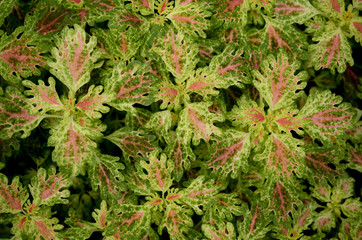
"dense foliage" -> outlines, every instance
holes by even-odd
[[[43,0],[0,0],[0,239],[210,239],[219,240],[240,239],[362,239],[362,206],[361,202],[362,140],[361,122],[362,74],[361,48],[362,38],[362,0]]]

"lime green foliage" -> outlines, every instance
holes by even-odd
[[[0,0],[0,239],[102,239],[106,240],[165,239],[177,240],[198,239],[228,240],[287,239],[360,239],[362,231],[361,175],[362,169],[362,123],[361,119],[362,79],[361,45],[362,35],[362,0],[87,0]]]

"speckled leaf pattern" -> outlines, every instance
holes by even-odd
[[[206,207],[211,201],[211,197],[215,195],[218,191],[218,186],[214,184],[214,183],[213,179],[208,181],[202,176],[193,180],[190,185],[186,188],[180,191],[179,193],[182,194],[181,201],[183,202],[192,208],[196,213],[200,215],[204,213],[203,212],[200,208],[200,206]]]
[[[51,135],[48,140],[48,146],[54,146],[55,148],[52,154],[53,158],[53,161],[57,162],[61,169],[65,170],[70,174],[78,175],[79,173],[83,173],[86,161],[86,159],[90,157],[93,151],[93,148],[97,147],[97,144],[90,138],[99,137],[100,132],[91,128],[91,126],[83,126],[81,125],[84,120],[79,122],[74,120],[70,116],[62,120],[55,128],[51,129],[50,133]]]
[[[262,42],[261,47],[264,51],[271,53],[276,54],[282,49],[288,56],[294,58],[305,59],[308,57],[305,51],[307,48],[306,40],[306,36],[297,31],[293,25],[283,24],[283,23],[271,18],[266,18],[266,24],[263,30],[263,33],[261,41]]]
[[[248,162],[247,160],[249,156],[251,145],[250,147],[250,142],[249,135],[241,132],[236,132],[230,131],[224,133],[220,139],[215,141],[217,142],[212,146],[210,159],[207,164],[212,170],[217,172],[218,176],[226,178],[231,171],[231,177],[236,178],[239,172],[240,168],[245,172],[248,170]]]
[[[90,119],[96,119],[101,118],[103,113],[104,114],[109,111],[109,107],[103,105],[104,103],[110,101],[111,97],[103,92],[103,86],[100,85],[98,86],[91,85],[86,95],[82,96],[75,106],[81,111],[85,113]]]
[[[281,134],[271,134],[265,144],[265,149],[263,153],[255,156],[253,160],[260,161],[265,161],[265,167],[267,171],[275,172],[276,178],[282,179],[286,179],[291,178],[293,172],[297,174],[298,176],[304,172],[305,163],[303,161],[303,157],[306,155],[300,146],[303,142],[289,135]]]
[[[153,50],[161,57],[165,64],[168,71],[172,73],[172,75],[176,77],[176,82],[179,83],[183,82],[184,80],[196,66],[197,60],[195,56],[198,54],[198,49],[197,45],[180,33],[176,33],[171,29],[164,38],[158,39],[160,46],[158,47],[154,47]]]
[[[1,174],[0,175],[0,206],[1,208],[0,213],[14,213],[12,214],[18,213],[22,211],[22,207],[25,202],[28,198],[29,194],[27,192],[26,188],[24,188],[20,182],[18,177],[15,177],[10,185],[8,185],[8,179],[5,175]]]
[[[117,210],[118,214],[111,219],[112,223],[109,229],[112,231],[108,231],[115,237],[113,238],[118,240],[123,239],[127,240],[138,239],[147,233],[151,223],[151,215],[148,209],[142,206],[138,206],[125,204],[121,204]]]
[[[55,167],[50,167],[47,172],[44,168],[38,169],[37,176],[32,179],[30,187],[30,191],[33,198],[33,202],[37,205],[41,204],[42,205],[52,206],[56,204],[65,204],[69,201],[65,198],[68,198],[70,194],[70,190],[64,190],[68,185],[68,181],[65,175],[57,173]]]
[[[121,171],[125,168],[123,164],[119,162],[119,158],[108,155],[102,154],[98,151],[94,151],[91,156],[87,159],[88,167],[89,167],[88,172],[89,175],[92,180],[91,183],[93,189],[96,190],[99,188],[101,195],[105,197],[109,195],[118,195],[120,191],[121,185],[121,181],[123,181],[124,177]]]
[[[362,43],[362,17],[355,17],[357,18],[353,18],[350,23],[350,29],[353,34],[355,38],[356,42]]]
[[[185,139],[180,136],[180,134],[173,135],[169,134],[171,135],[166,140],[168,144],[166,150],[165,150],[167,154],[169,159],[174,163],[174,169],[173,173],[175,174],[175,181],[179,181],[183,175],[184,169],[189,169],[191,164],[190,165],[191,161],[195,160],[195,155],[192,150],[191,147]]]
[[[193,226],[193,222],[191,218],[192,212],[190,209],[186,209],[174,204],[170,205],[169,204],[166,210],[165,209],[165,214],[160,225],[159,226],[158,231],[159,235],[165,227],[170,235],[170,239],[175,240],[184,240],[188,239],[193,236],[191,227]]]
[[[173,24],[177,30],[181,33],[188,35],[195,36],[197,33],[201,37],[206,38],[205,30],[207,30],[210,24],[206,18],[210,17],[211,13],[204,8],[201,4],[190,3],[184,6],[177,6],[167,17]]]
[[[243,87],[243,83],[244,84],[250,83],[250,76],[248,66],[245,59],[242,56],[243,52],[241,49],[237,49],[234,45],[231,44],[226,47],[222,53],[218,55],[213,57],[210,63],[209,67],[211,72],[216,72],[215,78],[214,82],[218,84],[218,88],[226,88],[230,86],[230,85],[234,85],[239,87]]]
[[[292,194],[288,191],[288,190],[281,182],[277,181],[273,187],[272,198],[270,201],[270,209],[275,213],[278,218],[282,218],[285,222],[290,212],[293,216],[293,214],[295,210],[292,206],[297,203],[296,198],[297,197]]]
[[[119,129],[110,135],[106,137],[109,140],[115,144],[122,149],[123,153],[127,156],[131,156],[135,159],[142,157],[147,157],[152,151],[156,149],[155,145],[151,143],[155,138],[153,135],[143,134],[137,131],[132,131],[132,129],[126,127]]]
[[[353,65],[354,61],[352,57],[352,52],[351,47],[344,33],[339,28],[337,29],[331,30],[323,32],[321,35],[314,38],[313,39],[316,43],[309,46],[309,51],[311,55],[311,63],[316,70],[328,68],[334,74],[336,69],[340,74],[346,70],[347,64]]]
[[[322,91],[315,92],[310,94],[305,105],[298,114],[298,118],[300,118],[303,122],[303,129],[314,139],[319,139],[324,143],[329,144],[336,139],[343,137],[345,134],[345,129],[349,129],[352,123],[351,121],[354,113],[351,109],[349,104],[345,103],[341,103],[342,101],[342,97],[336,95],[327,90],[320,92]]]
[[[202,230],[205,235],[208,239],[215,240],[221,240],[236,239],[236,232],[232,223],[228,222],[226,224],[220,223],[216,224],[218,225],[203,224],[202,226]]]
[[[276,2],[275,0],[274,13],[278,20],[282,21],[286,23],[295,23],[302,24],[307,20],[318,14],[318,10],[313,7],[309,0],[277,0]]]
[[[19,26],[12,34],[8,36],[5,34],[1,36],[0,41],[0,75],[6,80],[10,82],[15,82],[19,83],[21,78],[19,77],[28,77],[34,74],[39,76],[40,71],[36,66],[44,66],[45,62],[44,57],[40,55],[40,49],[34,46],[29,46],[27,43],[32,40],[30,35],[23,33],[23,28]]]
[[[100,52],[94,49],[97,42],[96,37],[92,36],[87,42],[86,38],[86,34],[83,28],[76,24],[73,28],[65,28],[62,32],[62,38],[56,38],[56,48],[52,48],[52,55],[55,61],[48,61],[48,65],[50,66],[50,72],[60,81],[68,87],[68,89],[74,93],[85,84],[90,81],[90,74],[93,69],[97,67],[96,63],[100,56]]]
[[[249,10],[248,1],[246,0],[220,0],[222,1],[217,1],[216,8],[216,12],[214,21],[223,22],[225,27],[229,27],[242,26],[246,24],[247,18],[247,11]]]
[[[39,113],[44,114],[50,111],[55,111],[53,112],[64,110],[65,107],[59,98],[58,94],[55,88],[55,81],[53,78],[49,78],[48,82],[49,84],[48,86],[41,80],[38,81],[38,85],[28,80],[22,82],[24,86],[25,86],[31,89],[24,92],[27,96],[33,96],[32,98],[28,98],[29,103],[35,106],[32,110],[32,114],[36,114]]]
[[[171,176],[174,167],[172,162],[167,158],[165,154],[161,154],[159,157],[157,151],[154,152],[149,155],[147,163],[146,161],[141,161],[140,164],[143,169],[143,173],[139,174],[140,178],[148,181],[152,190],[164,192],[168,190],[171,186],[173,182]]]
[[[269,55],[266,60],[262,62],[261,69],[260,71],[254,71],[253,73],[257,80],[254,81],[254,84],[270,107],[274,110],[280,108],[287,106],[293,103],[295,99],[301,96],[302,92],[303,91],[295,92],[302,89],[307,85],[304,81],[307,77],[307,72],[300,72],[297,74],[294,73],[300,68],[300,63],[296,61],[290,62],[286,54],[279,52],[276,59],[273,55]]]
[[[1,13],[0,14],[0,26],[2,26],[6,17],[10,14],[13,7],[16,1],[14,0],[1,0],[0,3],[0,9],[2,9]]]
[[[148,73],[148,65],[137,61],[135,61],[126,66],[120,63],[114,67],[112,75],[110,79],[108,79],[105,85],[105,93],[114,96],[111,101],[108,102],[109,104],[119,110],[127,110],[132,112],[133,104],[138,103],[144,105],[149,105],[154,101],[153,96],[156,92],[157,87],[157,83],[156,79],[152,77],[152,75]]]
[[[18,132],[22,132],[22,137],[24,138],[30,135],[30,133],[33,129],[37,127],[44,117],[45,116],[39,115],[32,115],[29,113],[33,111],[32,105],[26,101],[26,98],[17,88],[9,86],[6,90],[5,96],[0,96],[0,138],[5,139],[11,138],[14,133]]]
[[[270,228],[270,219],[268,219],[268,213],[259,205],[253,205],[250,210],[248,206],[244,205],[242,210],[244,218],[242,222],[238,221],[237,226],[239,234],[238,240],[244,239],[247,240],[254,240],[263,239],[265,236],[266,232],[268,232]]]

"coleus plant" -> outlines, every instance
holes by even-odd
[[[362,95],[361,61],[358,57],[362,41],[362,1],[327,0],[319,1],[297,0],[174,0],[58,0],[42,1],[0,0],[0,170],[0,237],[14,239],[269,239],[362,239],[361,177],[362,163],[361,99]]]

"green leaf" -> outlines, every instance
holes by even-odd
[[[110,224],[107,232],[107,236],[113,235],[117,239],[123,239],[128,240],[139,239],[147,233],[150,227],[151,223],[151,215],[150,211],[143,206],[138,206],[125,204],[121,204],[116,208],[117,215],[113,216],[111,220],[110,219],[111,224]]]
[[[32,115],[29,113],[33,112],[33,106],[28,102],[26,97],[15,87],[9,86],[6,90],[5,96],[0,96],[0,138],[5,139],[10,139],[14,133],[22,131],[21,137],[24,138],[28,137],[33,129],[36,128],[45,116],[39,115]]]
[[[36,67],[45,65],[44,57],[39,54],[41,53],[39,48],[34,46],[29,46],[28,43],[33,41],[32,37],[28,33],[23,33],[24,27],[17,27],[12,34],[8,36],[5,33],[0,39],[0,75],[7,81],[15,83],[19,83],[22,77],[28,77],[32,75],[40,75],[40,70]],[[8,0],[4,0],[1,2],[5,2]],[[10,4],[13,1],[9,1]],[[1,22],[1,16],[0,19]]]
[[[158,40],[160,47],[154,47],[153,50],[161,57],[165,64],[167,69],[172,75],[176,77],[176,83],[181,83],[189,76],[191,71],[195,68],[197,61],[196,56],[198,52],[198,46],[189,39],[185,37],[182,33],[175,34],[173,30],[170,30],[164,38]]]
[[[15,177],[12,181],[12,185],[8,185],[8,179],[5,175],[1,174],[0,175],[0,206],[1,208],[0,213],[12,213],[14,214],[19,213],[22,211],[22,207],[27,199],[28,199],[29,195],[26,188],[25,189],[19,181],[19,177]]]
[[[302,24],[307,20],[313,17],[319,13],[317,9],[314,8],[308,0],[277,0],[275,4],[274,11],[274,13],[279,21],[281,21],[287,24],[294,23]]]
[[[200,208],[202,205],[204,209],[211,203],[212,197],[216,195],[217,194],[219,190],[217,185],[215,184],[213,180],[205,180],[205,176],[199,176],[198,178],[194,179],[188,187],[183,189],[178,193],[182,195],[180,199],[183,202],[193,209],[198,215],[202,215],[204,213],[203,212]]]
[[[223,121],[223,116],[210,113],[208,107],[212,104],[205,102],[201,102],[199,103],[193,103],[189,104],[180,112],[179,117],[179,121],[177,131],[183,133],[183,135],[188,141],[192,139],[193,144],[196,145],[200,144],[200,139],[204,139],[206,141],[210,140],[211,135],[214,134],[219,135],[220,131],[217,127],[212,124],[216,121]]]
[[[2,10],[0,14],[0,28],[3,24],[5,19],[11,12],[16,2],[16,0],[1,0],[0,3],[0,9]]]
[[[56,46],[51,52],[54,59],[47,62],[50,68],[50,72],[59,79],[62,83],[66,85],[70,91],[74,94],[77,90],[90,81],[90,74],[94,68],[100,67],[100,64],[96,64],[101,55],[99,51],[94,49],[97,43],[96,37],[92,36],[87,42],[86,37],[87,39],[86,33],[83,28],[75,24],[74,29],[65,27],[60,37],[55,39]]]
[[[203,38],[206,38],[206,35],[204,31],[208,29],[210,25],[209,20],[205,18],[211,17],[211,12],[207,11],[205,7],[200,4],[192,3],[183,6],[178,6],[173,9],[171,13],[166,16],[173,24],[180,34],[184,34],[192,36],[196,36],[198,35]]]
[[[120,194],[121,183],[124,179],[124,175],[120,172],[126,167],[120,162],[119,163],[119,158],[108,155],[102,154],[98,151],[94,150],[93,154],[87,158],[88,168],[88,173],[93,190],[97,191],[99,187],[101,195],[103,199],[110,195],[116,196]]]
[[[251,145],[250,147],[250,142],[249,135],[242,132],[234,131],[228,130],[230,131],[225,131],[220,139],[216,140],[215,144],[213,144],[210,151],[211,155],[207,165],[222,178],[226,178],[231,171],[231,178],[235,178],[238,176],[240,168],[246,173],[248,169],[248,162],[247,160],[249,156]]]
[[[156,139],[153,135],[149,135],[139,131],[133,131],[129,127],[124,127],[114,132],[110,135],[104,138],[109,140],[118,146],[123,152],[126,156],[130,156],[136,159],[143,157],[148,157],[151,152],[157,148],[152,142]]]
[[[213,20],[214,21],[219,22],[219,24],[223,24],[226,28],[230,27],[243,26],[247,23],[247,13],[249,9],[249,6],[248,1],[240,0],[220,0],[222,1],[217,1],[216,5],[215,14]]]
[[[150,184],[150,188],[155,191],[159,191],[166,192],[172,185],[173,179],[171,178],[173,169],[173,163],[169,160],[167,158],[165,154],[161,154],[158,158],[158,151],[153,151],[148,158],[148,162],[144,161],[139,162],[141,167],[143,171],[140,172],[139,176],[143,179],[147,179]]]
[[[49,78],[48,83],[49,81],[49,86],[45,85],[44,81],[40,80],[38,85],[37,85],[30,81],[26,80],[21,83],[25,86],[31,89],[24,92],[26,96],[33,96],[32,98],[28,98],[27,101],[36,107],[32,109],[32,114],[40,113],[44,114],[49,111],[61,111],[66,109],[63,104],[59,98],[58,94],[55,88],[55,81],[53,78]]]
[[[101,138],[103,136],[100,132],[105,130],[103,125],[96,125],[96,122],[91,122],[87,119],[79,118],[81,119],[73,119],[73,117],[65,117],[61,122],[50,130],[51,135],[48,139],[48,146],[54,146],[55,148],[52,154],[53,161],[57,162],[58,166],[63,170],[72,175],[84,174],[86,160],[93,155],[91,154],[98,145],[92,140]]]
[[[34,176],[31,181],[31,185],[29,186],[31,194],[33,197],[33,202],[37,205],[43,205],[52,206],[56,204],[66,204],[69,202],[66,198],[70,196],[70,191],[63,189],[68,186],[68,181],[63,174],[57,174],[55,167],[51,166],[47,171],[43,167],[37,171],[37,176]]]
[[[350,105],[346,103],[342,103],[342,97],[336,95],[327,90],[325,91],[319,91],[313,92],[308,96],[306,104],[303,107],[298,114],[297,117],[303,121],[303,128],[309,135],[313,139],[317,139],[321,140],[323,144],[330,144],[338,139],[342,139],[345,135],[345,129],[352,129],[352,120],[354,113],[350,107]]]
[[[297,91],[303,89],[306,85],[307,72],[300,72],[295,75],[295,73],[300,67],[300,62],[296,61],[291,62],[285,53],[279,52],[276,58],[272,55],[269,55],[266,60],[262,62],[261,69],[260,71],[254,71],[253,74],[258,79],[253,82],[255,86],[259,91],[262,96],[268,104],[270,108],[274,110],[285,107],[289,105],[293,104],[294,100],[300,97],[303,93],[302,91],[296,92]]]
[[[309,46],[309,51],[311,55],[310,63],[314,66],[315,70],[323,69],[327,68],[331,70],[332,74],[334,74],[336,68],[339,73],[343,73],[347,67],[347,63],[352,66],[354,63],[352,56],[352,50],[347,38],[339,27],[333,29],[327,29],[319,36],[314,37],[312,41],[319,42]]]
[[[134,61],[126,66],[120,62],[113,67],[113,72],[111,77],[105,81],[105,93],[114,97],[107,103],[118,110],[123,111],[127,111],[134,112],[133,105],[137,103],[147,106],[154,102],[154,96],[157,90],[157,79],[153,75],[148,72],[149,68],[148,64],[144,64],[138,61]]]
[[[355,17],[357,18],[353,18],[350,22],[350,27],[349,25],[350,30],[354,36],[356,41],[357,42],[362,43],[362,17]]]
[[[88,93],[80,98],[75,107],[86,114],[90,119],[97,119],[102,117],[102,113],[104,114],[108,112],[109,111],[109,107],[102,105],[106,102],[110,102],[111,97],[103,92],[103,86],[99,86],[95,87],[94,85],[91,85],[88,90]]]
[[[265,148],[264,152],[255,156],[254,159],[256,161],[263,161],[262,165],[263,165],[267,172],[275,172],[275,177],[278,179],[291,180],[293,171],[297,176],[303,176],[305,171],[305,164],[303,160],[305,154],[302,148],[300,147],[303,143],[302,141],[292,137],[288,134],[271,134],[265,144]]]

